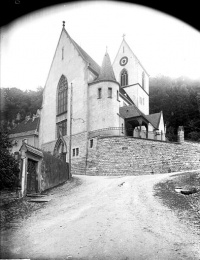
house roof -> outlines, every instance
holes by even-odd
[[[24,142],[21,147],[20,150],[20,151],[24,149],[29,152],[33,154],[37,155],[41,157],[43,157],[43,153],[42,150],[39,149]]]
[[[111,81],[116,81],[115,75],[111,64],[110,58],[108,53],[106,52],[104,56],[102,64],[98,78],[97,77],[96,81],[102,81],[100,80],[108,81],[106,80]]]
[[[147,115],[146,116],[146,117],[153,126],[155,125],[157,129],[159,126],[161,115],[162,112],[160,112],[158,113]]]
[[[120,107],[119,112],[122,117],[127,119],[128,118],[143,116],[144,117],[145,115],[137,108],[135,104],[134,104],[130,106],[128,106]]]
[[[161,112],[159,113],[148,115],[146,115],[139,110],[136,106],[135,104],[134,104],[130,106],[120,107],[119,112],[119,113],[124,119],[137,117],[141,117],[141,116],[145,119],[156,129],[158,129],[159,124],[160,120]]]
[[[93,70],[98,74],[100,73],[100,66],[85,52],[73,39],[69,36],[73,44],[79,53],[86,62],[89,63],[89,67]]]
[[[40,119],[41,118],[37,117],[34,119],[30,118],[29,120],[25,120],[18,124],[15,128],[11,129],[12,130],[8,133],[11,134],[22,133],[30,131],[38,131],[39,129],[39,123]]]

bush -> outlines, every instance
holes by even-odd
[[[11,155],[9,150],[12,146],[12,145],[8,137],[8,133],[3,129],[1,127],[0,132],[0,189],[6,188],[13,189],[17,187],[19,182],[19,172],[20,172],[18,163],[12,155]]]
[[[188,135],[191,140],[196,141],[200,141],[200,132],[194,131],[192,133],[191,131]]]

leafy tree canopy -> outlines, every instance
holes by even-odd
[[[185,138],[191,140],[200,141],[200,80],[192,80],[186,77],[182,77],[174,79],[169,77],[163,76],[159,76],[154,78],[150,78],[150,91],[149,95],[150,99],[150,113],[156,113],[160,111],[163,111],[164,120],[166,124],[167,130],[167,136],[169,140],[174,141],[176,140],[178,126],[184,126],[185,132]]]
[[[42,87],[38,87],[36,91],[29,90],[23,91],[19,89],[15,88],[6,88],[0,89],[1,105],[1,123],[2,123],[8,127],[12,127],[12,123],[16,121],[19,122],[23,121],[27,115],[32,115],[36,113],[37,109],[41,108],[42,102],[42,97],[43,89]]]
[[[18,163],[12,155],[11,155],[9,150],[12,146],[11,141],[9,140],[7,131],[1,127],[0,132],[0,189],[7,188],[15,188],[18,186],[19,182],[19,168]]]

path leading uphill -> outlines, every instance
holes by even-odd
[[[48,197],[52,200],[47,202],[44,207],[36,211],[26,220],[20,223],[21,228],[5,230],[1,232],[1,258],[62,259],[76,259],[129,260],[133,259],[138,260],[157,260],[200,259],[200,238],[190,227],[179,221],[174,212],[164,206],[161,201],[153,195],[153,185],[169,176],[170,174],[165,175],[157,175],[133,177],[121,177],[75,176],[82,184],[77,186],[71,190],[67,190],[67,183],[52,191]]]

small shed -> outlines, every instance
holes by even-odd
[[[69,164],[64,161],[63,158],[58,158],[55,156],[38,148],[31,146],[24,141],[20,149],[21,170],[20,175],[21,189],[20,196],[23,197],[27,195],[32,195],[40,193],[45,190],[52,188],[65,182],[70,178],[69,173]]]

